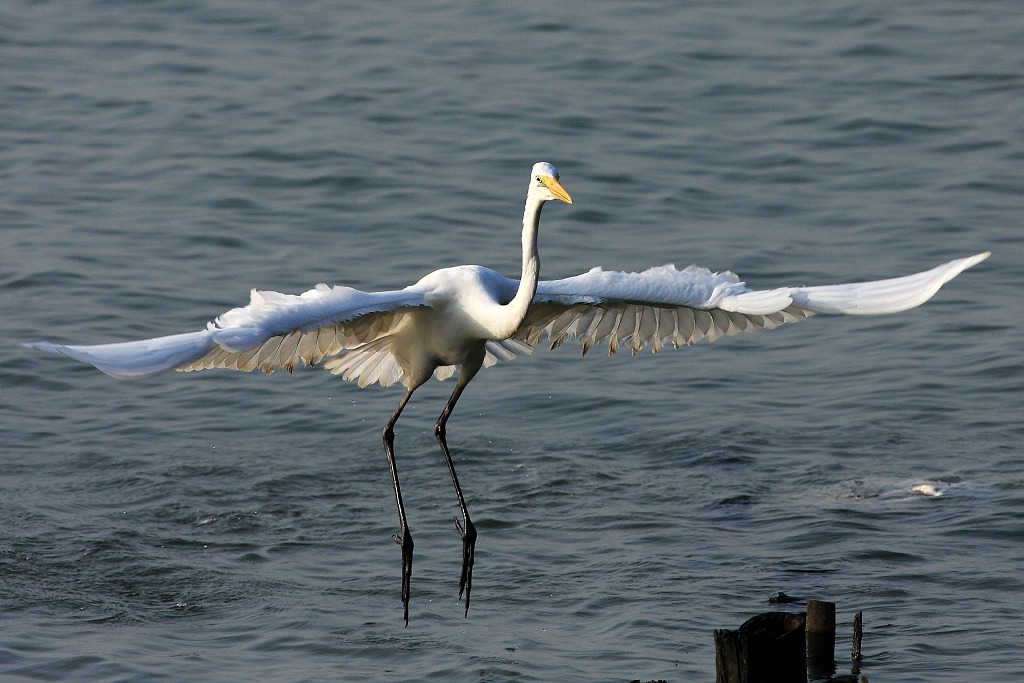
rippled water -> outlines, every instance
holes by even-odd
[[[0,463],[0,674],[40,680],[712,680],[714,628],[735,628],[779,591],[839,602],[839,671],[843,673],[853,612],[865,612],[864,672],[873,680],[1020,680],[1024,588],[1024,507],[1021,314],[1024,199],[1024,11],[1018,2],[520,3],[57,2],[13,0],[0,7],[0,342]],[[568,347],[488,370],[473,382],[448,430],[479,537],[473,606],[467,621],[456,598],[460,556],[453,495],[430,429],[451,385],[424,386],[398,427],[398,453],[417,551],[410,625],[402,627],[394,508],[379,432],[399,396],[395,390],[361,390],[317,370],[269,377],[216,372],[119,382],[78,364],[21,350],[20,340],[115,341],[196,329],[258,287],[295,292],[321,281],[378,290],[403,286],[436,267],[470,262],[518,273],[518,227],[528,168],[542,158],[558,165],[576,203],[547,209],[541,236],[543,277],[565,277],[591,268],[639,269],[668,262],[737,270],[752,286],[824,283],[899,275],[990,248],[994,257],[956,279],[923,308],[887,318],[819,318],[781,330],[653,356],[580,357]]]

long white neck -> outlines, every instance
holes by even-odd
[[[522,242],[522,274],[518,290],[514,298],[506,305],[501,307],[500,326],[495,332],[499,339],[508,338],[515,332],[524,319],[536,293],[539,273],[539,257],[537,243],[540,216],[544,201],[532,196],[528,196],[523,219]]]

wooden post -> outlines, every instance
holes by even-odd
[[[809,599],[807,605],[806,638],[807,666],[809,675],[813,678],[827,678],[835,673],[835,645],[836,607],[835,603]]]
[[[770,612],[751,618],[736,631],[718,630],[714,632],[716,647],[716,683],[806,683],[806,658],[804,624],[806,615],[780,612]]]
[[[856,663],[861,662],[862,658],[863,620],[863,613],[859,610],[854,617],[854,625],[851,658]]]
[[[742,639],[738,630],[715,629],[714,634],[716,657],[716,683],[744,683],[747,679],[747,664],[743,648]]]

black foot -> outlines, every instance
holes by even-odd
[[[401,597],[404,608],[404,615],[405,625],[408,626],[409,616],[409,608],[413,553],[414,546],[411,534],[407,528],[402,530],[401,535],[395,534],[392,538],[401,546],[402,552],[402,580]]]
[[[465,528],[456,518],[456,525],[463,540],[463,560],[459,588],[459,595],[460,599],[465,593],[465,617],[468,617],[472,584],[472,573],[474,562],[477,532],[468,515],[465,520]]]

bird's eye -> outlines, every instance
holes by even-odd
[[[538,185],[543,185],[543,182],[541,176],[537,176],[536,180],[537,180]]]

